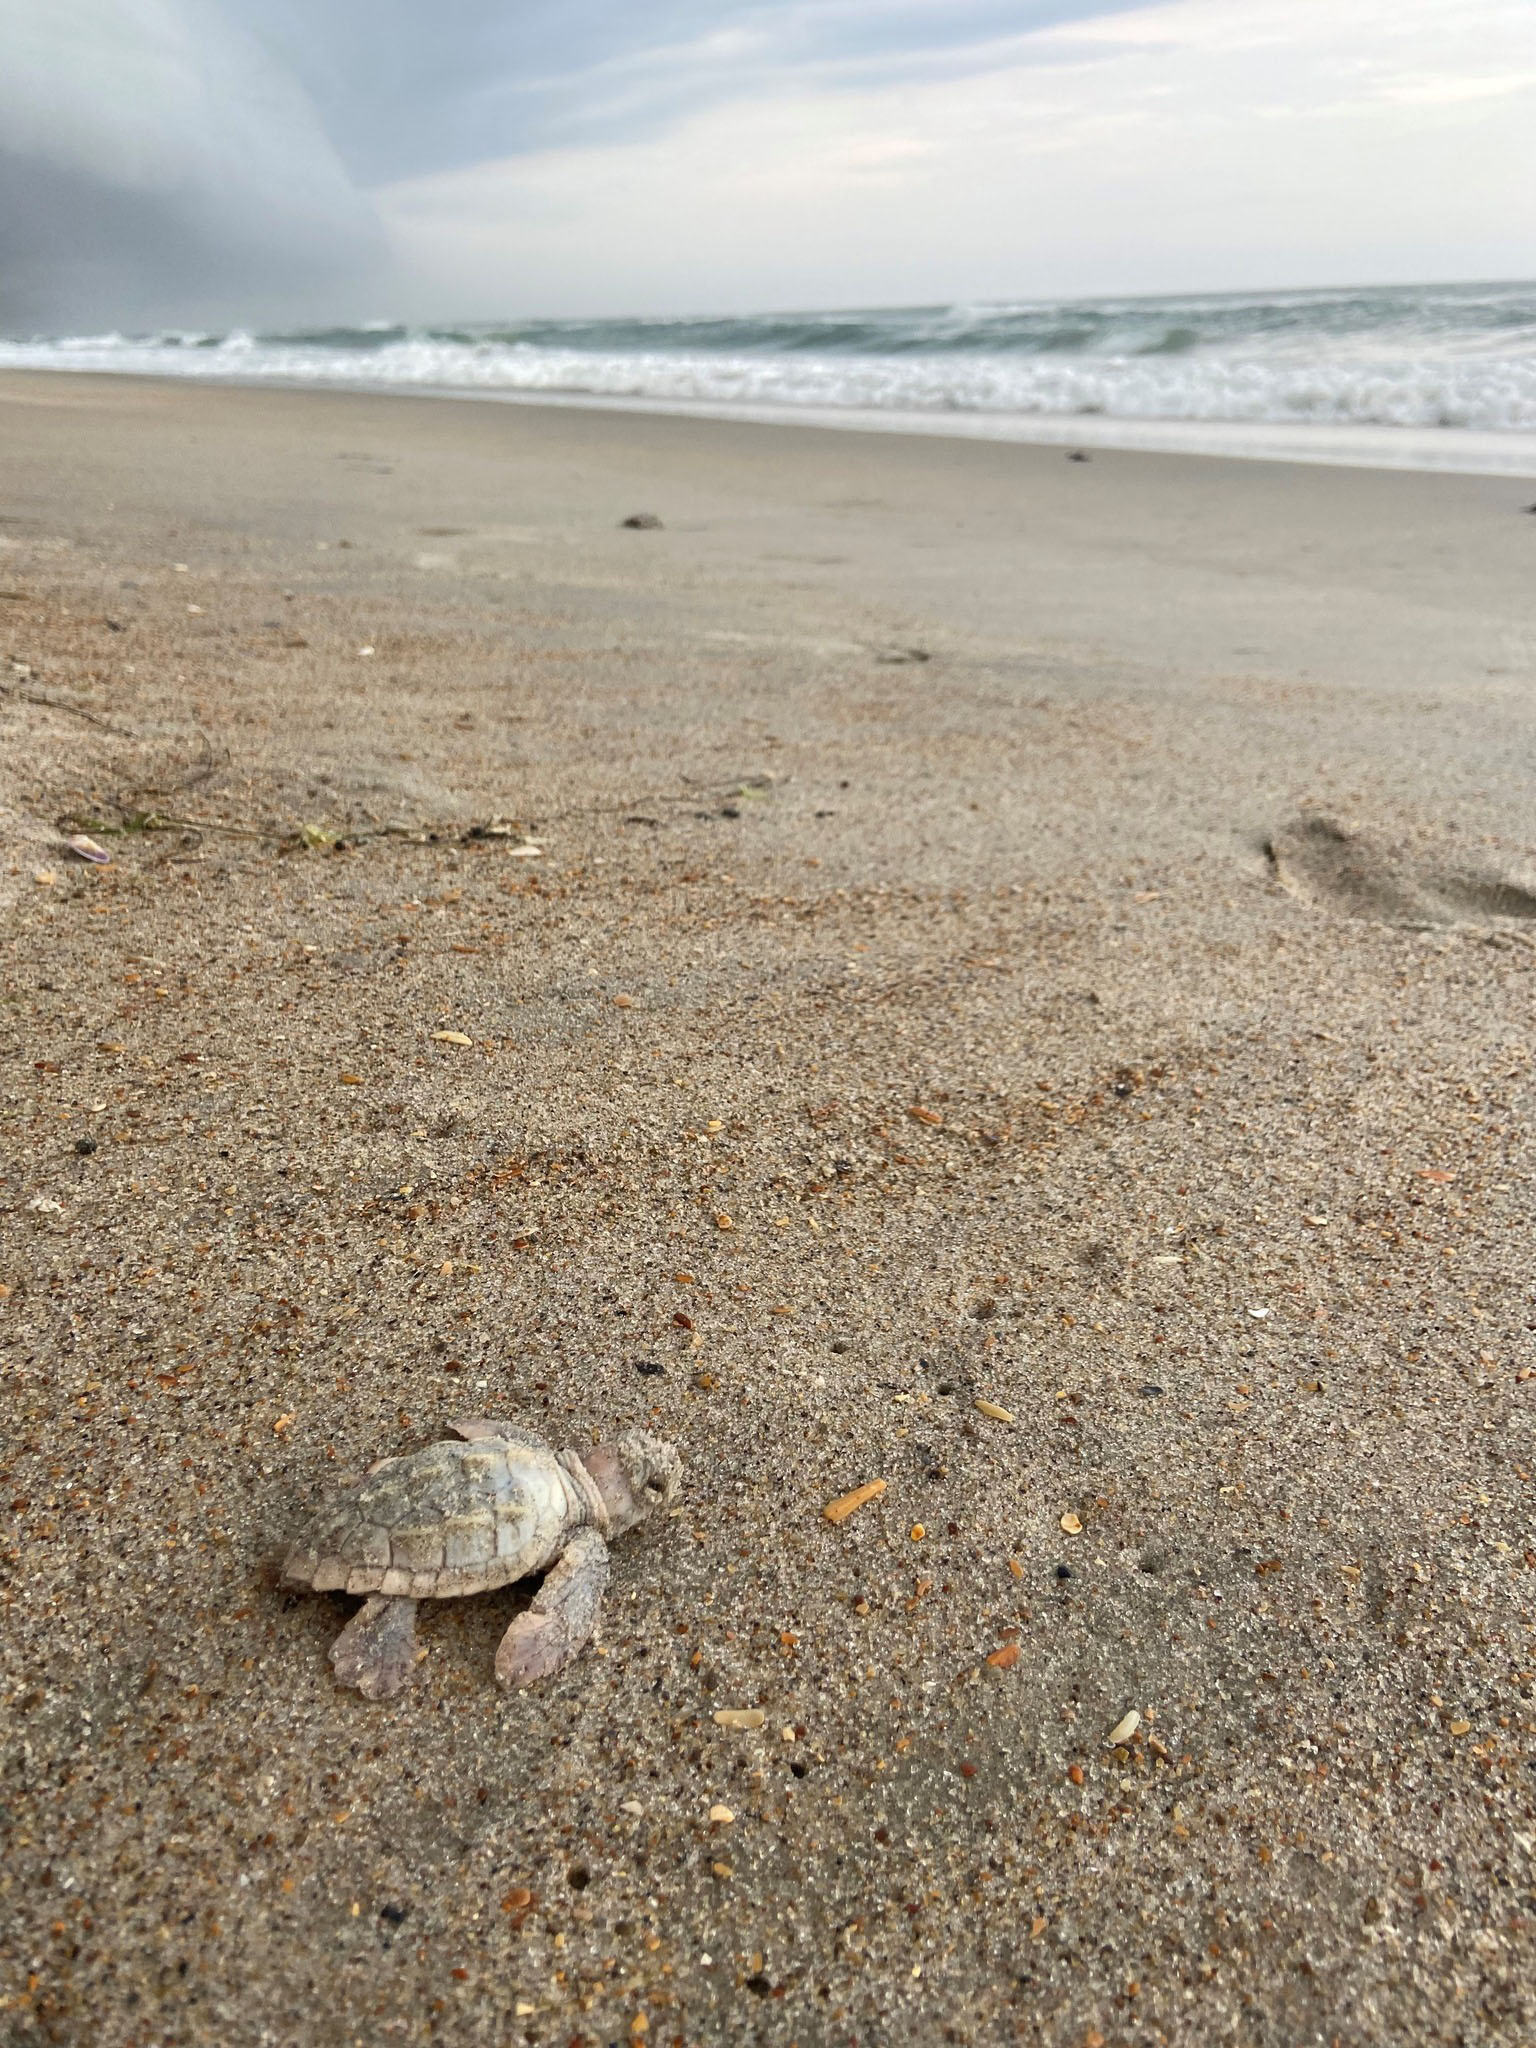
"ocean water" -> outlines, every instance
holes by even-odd
[[[346,327],[281,333],[19,336],[0,340],[0,366],[447,393],[1016,439],[1055,440],[1536,475],[1536,283],[1491,284],[980,304],[745,316]]]

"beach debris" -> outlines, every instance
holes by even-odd
[[[762,1728],[766,1720],[766,1713],[760,1709],[720,1709],[715,1711],[712,1717],[717,1724],[726,1728],[752,1731]]]
[[[715,1826],[724,1826],[732,1824],[735,1818],[734,1812],[727,1806],[722,1803],[715,1803],[709,1808],[708,1815],[709,1821]]]
[[[1142,1717],[1139,1711],[1133,1709],[1126,1713],[1105,1738],[1105,1747],[1118,1747],[1131,1741],[1141,1724]]]
[[[33,870],[33,880],[36,885],[42,887],[53,886],[58,878],[53,870],[42,868]]]
[[[919,1104],[913,1104],[908,1107],[907,1115],[912,1119],[929,1126],[941,1126],[944,1121],[943,1114]]]
[[[1060,1517],[1058,1527],[1065,1533],[1072,1536],[1076,1536],[1082,1533],[1083,1524],[1078,1516],[1074,1513],[1069,1511]]]
[[[336,1678],[374,1700],[403,1689],[420,1659],[413,1632],[417,1602],[487,1592],[536,1573],[548,1572],[529,1609],[513,1620],[498,1648],[494,1672],[500,1685],[524,1687],[560,1669],[586,1645],[594,1631],[609,1570],[608,1542],[673,1504],[681,1487],[681,1462],[675,1446],[648,1435],[630,1433],[585,1452],[559,1451],[517,1422],[475,1417],[449,1423],[457,1439],[379,1461],[361,1483],[339,1496],[288,1551],[282,1574],[292,1583],[367,1596],[331,1649]]]
[[[105,865],[111,862],[111,854],[93,839],[82,832],[66,838],[64,845],[77,857],[92,864]]]
[[[1012,1412],[992,1401],[982,1398],[976,1398],[974,1404],[975,1410],[987,1418],[1003,1423],[1012,1423],[1015,1419]]]
[[[649,512],[640,512],[628,516],[620,522],[621,529],[638,530],[660,530],[664,525],[659,516]]]
[[[1068,452],[1066,459],[1071,462],[1078,463],[1088,463],[1092,458],[1085,450],[1075,449]]]
[[[1019,1643],[1010,1641],[998,1647],[988,1654],[985,1660],[986,1664],[995,1669],[1004,1670],[1011,1669],[1019,1660],[1021,1653]]]
[[[432,1041],[463,1048],[472,1047],[474,1041],[468,1034],[455,1030],[440,1030],[430,1033]]]
[[[516,841],[503,848],[505,858],[538,858],[546,852],[543,844],[525,836],[523,826],[497,818],[462,829],[456,824],[419,824],[392,823],[336,830],[307,822],[294,828],[275,823],[262,826],[241,825],[213,819],[169,813],[150,808],[133,811],[120,808],[118,824],[109,823],[97,817],[59,819],[59,825],[90,826],[95,830],[114,834],[163,832],[204,833],[340,852],[354,850],[369,840],[391,839],[414,845]],[[111,859],[105,852],[85,858]],[[73,839],[64,842],[78,852]]]
[[[886,1479],[878,1478],[862,1485],[828,1503],[822,1510],[823,1517],[835,1526],[839,1526],[845,1522],[860,1508],[883,1494],[887,1489]]]

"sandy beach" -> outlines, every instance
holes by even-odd
[[[8,2048],[342,2048],[379,2042],[1097,2048],[1536,2043],[1536,1592],[1531,1015],[1536,988],[1536,487],[1519,482],[885,436],[487,403],[16,374],[0,377],[0,1411],[1,2039]],[[526,1588],[423,1608],[415,1686],[378,1704],[336,1686],[326,1652],[356,1602],[281,1585],[284,1544],[326,1494],[468,1413],[519,1417],[570,1446],[644,1426],[682,1450],[683,1510],[619,1544],[598,1646],[537,1691],[502,1693],[491,1665]],[[886,1489],[836,1528],[823,1506],[874,1479]],[[61,843],[84,829],[113,856],[91,867]]]

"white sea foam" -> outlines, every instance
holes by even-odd
[[[1223,446],[1227,451],[1536,473],[1536,287],[1508,286],[940,308],[736,319],[576,322],[413,330],[382,324],[297,335],[74,336],[0,342],[0,366],[541,398],[1022,438],[1060,438],[1063,429],[1102,444]]]

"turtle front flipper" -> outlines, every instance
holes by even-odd
[[[587,1644],[594,1630],[609,1571],[607,1543],[594,1528],[578,1531],[548,1575],[528,1610],[513,1621],[499,1645],[495,1667],[498,1682],[506,1686],[525,1687],[559,1670]]]
[[[550,1448],[545,1438],[513,1422],[481,1417],[463,1417],[450,1420],[446,1427],[460,1438],[470,1442],[497,1440],[538,1450]]]
[[[392,1697],[409,1683],[418,1660],[415,1626],[416,1603],[413,1599],[372,1595],[342,1631],[329,1653],[338,1682],[355,1687],[369,1700]]]

